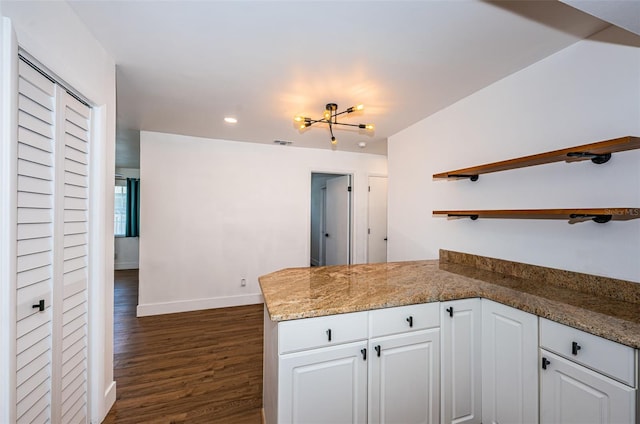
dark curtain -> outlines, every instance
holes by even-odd
[[[133,178],[127,178],[127,203],[126,237],[139,237],[140,217],[140,180]]]

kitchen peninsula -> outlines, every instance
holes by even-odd
[[[463,412],[449,411],[450,396],[463,396],[469,405],[467,422],[489,421],[492,414],[507,413],[517,420],[538,419],[538,365],[553,370],[566,362],[592,377],[603,378],[622,393],[608,408],[622,409],[624,413],[611,419],[633,422],[636,418],[638,376],[637,350],[640,346],[640,284],[607,278],[442,250],[438,260],[288,269],[262,276],[260,282],[265,302],[264,403],[266,423],[294,422],[329,411],[328,422],[345,412],[351,422],[377,422],[385,414],[393,414],[393,404],[402,404],[400,414],[423,415],[433,422],[440,422],[440,412],[449,418]],[[395,398],[384,399],[391,392],[371,384],[385,384],[377,374],[371,357],[393,360],[393,342],[406,351],[413,351],[418,362],[406,375],[425,375],[424,400],[416,411]],[[492,347],[513,343],[522,357],[510,364],[503,364],[526,383],[525,391],[535,387],[534,405],[512,405],[504,398],[506,413],[488,409],[500,408],[500,396],[518,392],[518,388],[501,388],[484,365],[490,356],[501,357]],[[459,359],[472,365],[459,384],[471,387],[465,394],[451,394],[445,364]],[[466,346],[466,354],[460,358],[460,345],[452,355],[450,344],[457,341],[449,320],[459,319],[456,332],[465,327],[467,340],[457,342]],[[490,333],[489,328],[497,328],[507,322],[504,341],[499,340],[502,332]],[[541,377],[540,403],[546,401],[545,380]],[[305,397],[305,383],[314,386],[312,393]],[[585,410],[584,405],[577,405],[575,414]],[[399,365],[388,362],[386,372]],[[402,391],[401,385],[392,391]]]

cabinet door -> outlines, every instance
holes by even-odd
[[[366,361],[368,357],[366,341],[294,353],[280,356],[278,410],[278,422],[301,424],[366,423],[367,371]]]
[[[440,367],[440,356],[439,329],[432,329],[377,338],[370,340],[369,384],[369,423],[401,423],[405,424],[420,423],[439,423],[440,398],[439,393]]]
[[[536,316],[495,302],[482,299],[482,331],[482,423],[538,423],[538,356],[537,352],[538,328],[538,321]]]
[[[481,299],[475,299],[466,299],[441,303],[442,376],[442,423],[481,423],[481,388]]]
[[[545,361],[545,369],[541,370],[540,382],[541,396],[540,402],[541,423],[556,423],[560,424],[571,423],[581,424],[632,423],[635,415],[635,390],[627,386],[596,372],[541,349],[541,361]]]

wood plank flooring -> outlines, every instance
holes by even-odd
[[[114,374],[117,385],[117,400],[103,423],[107,424],[152,423],[222,423],[261,424],[262,391],[263,304],[136,318],[136,308],[138,297],[138,270],[115,272],[114,325]]]

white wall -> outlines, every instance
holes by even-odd
[[[114,270],[120,270],[139,269],[139,237],[114,237]]]
[[[612,27],[587,40],[582,41],[488,87],[425,119],[389,138],[389,261],[436,258],[440,248],[640,282],[640,220],[602,224],[588,222],[571,225],[562,220],[470,219],[449,220],[432,216],[432,209],[492,209],[602,207],[640,207],[640,151],[614,154],[610,163],[595,166],[590,161],[572,164],[560,163],[482,175],[478,182],[431,180],[434,173],[629,135],[640,136],[640,52],[638,38]]]
[[[288,267],[308,267],[310,255],[310,193],[312,172],[350,173],[354,175],[354,259],[358,264],[366,261],[366,210],[368,174],[386,174],[386,156],[236,142],[148,132],[141,132],[141,180],[144,184],[141,191],[140,276],[139,315],[144,315],[261,302],[258,276]],[[240,278],[247,278],[247,287],[240,287]]]
[[[91,204],[90,273],[90,330],[91,334],[89,351],[90,375],[90,397],[89,411],[93,422],[101,422],[115,400],[115,383],[113,377],[113,197],[115,137],[115,63],[80,20],[66,2],[42,2],[21,1],[17,2],[2,2],[2,15],[10,18],[14,26],[20,46],[58,76],[89,99],[93,106],[92,151],[90,200]]]
[[[114,237],[114,270],[139,269],[139,237]],[[116,174],[120,174],[123,178],[140,178],[140,170],[136,168],[116,168]],[[116,180],[116,184],[121,183],[126,186],[126,181]]]

